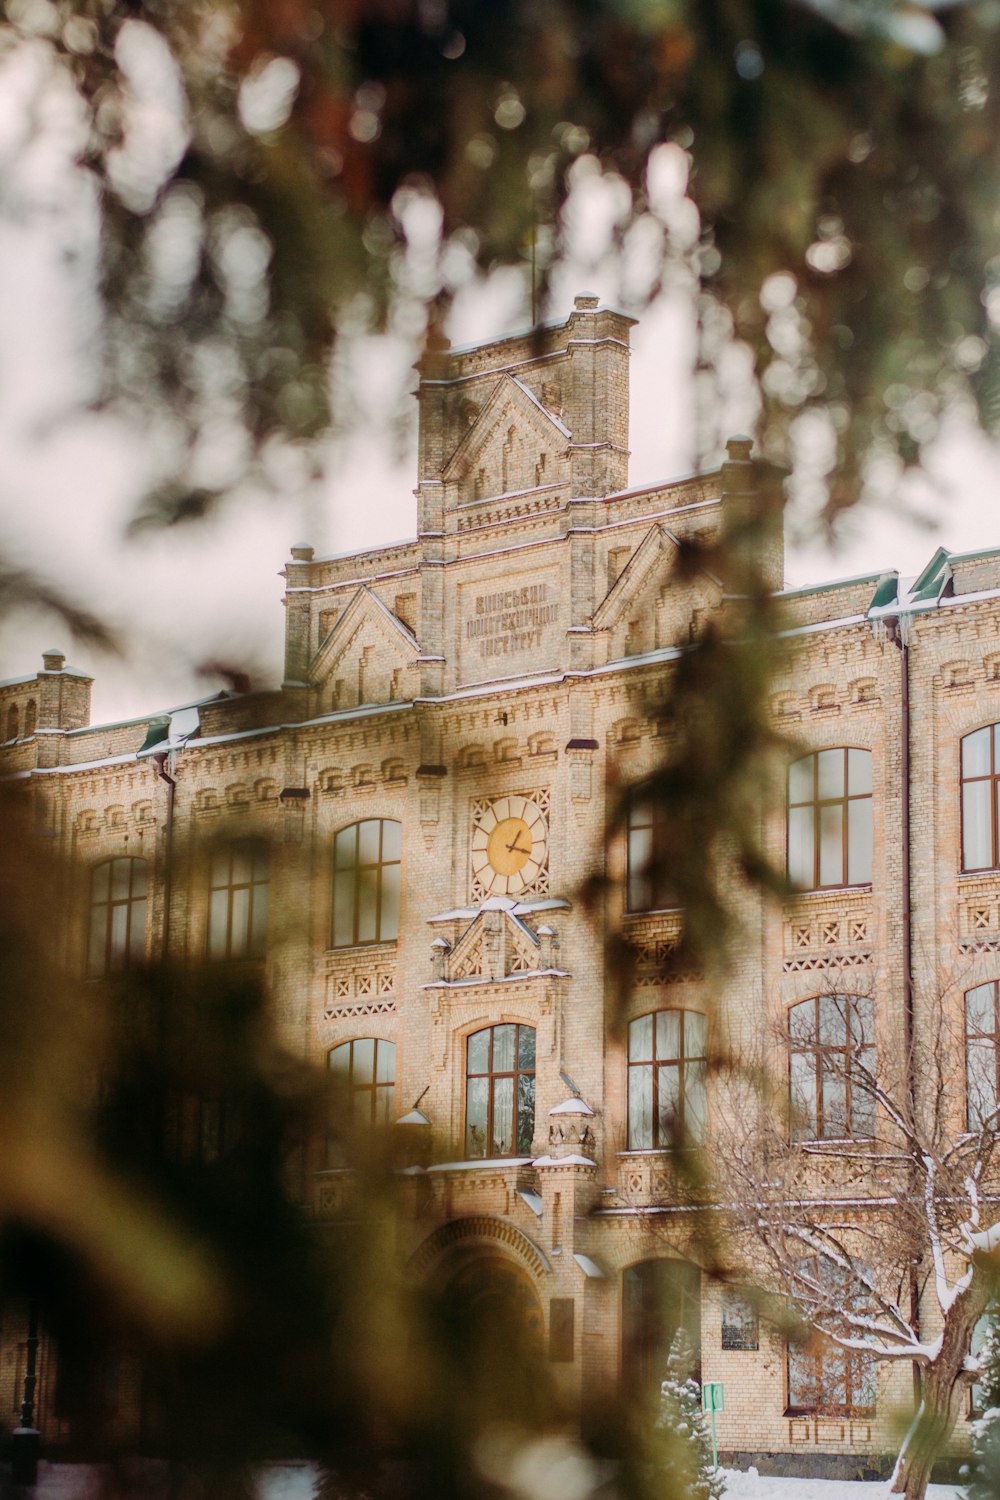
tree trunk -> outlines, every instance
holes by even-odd
[[[923,1500],[934,1463],[945,1449],[954,1429],[967,1383],[962,1378],[966,1359],[970,1350],[972,1330],[988,1304],[991,1285],[978,1269],[970,1286],[955,1301],[945,1318],[940,1353],[922,1372],[922,1397],[919,1409],[905,1439],[890,1482],[890,1493],[904,1495],[907,1500]]]

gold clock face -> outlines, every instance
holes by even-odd
[[[473,874],[490,895],[516,895],[532,886],[543,868],[547,850],[547,829],[544,815],[535,803],[524,797],[515,795],[500,798],[488,807],[474,827],[472,847]]]

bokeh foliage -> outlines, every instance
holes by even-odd
[[[178,443],[172,475],[144,513],[146,520],[199,515],[214,495],[196,480],[198,443],[225,426],[241,455],[228,477],[247,472],[271,439],[309,442],[330,422],[328,357],[339,331],[387,324],[418,339],[435,335],[451,300],[476,272],[534,260],[542,299],[549,270],[567,250],[563,209],[572,186],[598,173],[619,192],[606,250],[639,270],[625,277],[621,296],[636,310],[667,281],[696,299],[705,382],[735,340],[748,348],[762,403],[760,435],[765,455],[783,462],[795,454],[794,421],[811,407],[822,410],[833,446],[828,515],[850,503],[873,453],[915,462],[948,408],[963,404],[991,430],[1000,418],[994,324],[1000,313],[1000,263],[996,257],[997,7],[995,0],[940,4],[892,0],[346,0],[200,0],[181,6],[155,0],[5,0],[2,46],[49,48],[83,101],[87,129],[80,162],[96,183],[101,221],[105,399],[173,415]],[[689,213],[674,213],[646,183],[651,151],[668,142],[690,158]]]

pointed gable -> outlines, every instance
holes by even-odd
[[[571,434],[563,422],[521,381],[510,375],[503,375],[474,419],[471,426],[440,472],[452,500],[459,503],[524,490],[568,478],[569,470],[568,448]]]
[[[318,649],[310,666],[310,681],[318,696],[318,711],[411,700],[420,689],[416,659],[420,653],[419,645],[411,630],[363,583],[358,588]]]
[[[673,576],[681,542],[668,528],[656,522],[647,531],[592,616],[593,629],[605,637],[606,652],[600,653],[607,662],[665,647],[684,644],[697,628],[700,616],[718,605],[723,590],[720,582],[706,570],[680,583]]]

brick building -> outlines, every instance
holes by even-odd
[[[725,994],[710,1008],[696,975],[664,975],[656,959],[677,941],[682,916],[643,871],[657,823],[637,796],[629,830],[605,846],[610,784],[640,785],[656,763],[660,731],[647,706],[699,623],[727,606],[719,582],[706,573],[680,585],[672,569],[680,545],[738,523],[754,473],[748,440],[733,439],[721,470],[637,490],[627,489],[629,319],[582,295],[564,324],[470,349],[432,352],[420,367],[417,539],[351,556],[320,558],[298,545],[286,567],[285,681],[275,693],[214,698],[150,720],[90,726],[88,678],[49,651],[39,673],[0,684],[0,770],[29,782],[41,822],[81,870],[61,939],[70,969],[97,977],[132,957],[249,958],[263,963],[279,1030],[289,1049],[341,1072],[360,1110],[431,1142],[413,1248],[414,1274],[514,1283],[543,1337],[555,1380],[592,1396],[607,1381],[651,1375],[679,1319],[698,1344],[703,1379],[725,1383],[718,1435],[724,1451],[794,1466],[891,1450],[892,1399],[907,1396],[909,1368],[878,1373],[876,1384],[810,1400],[784,1342],[732,1287],[702,1275],[664,1120],[712,1136],[716,1083],[705,1075],[710,1026],[734,1046],[753,1046],[837,988],[872,996],[901,1039],[911,952],[959,977],[956,993],[996,993],[1000,972],[1000,836],[997,832],[1000,722],[1000,553],[936,557],[912,585],[883,574],[782,593],[789,658],[772,696],[773,717],[798,745],[785,809],[765,830],[772,857],[789,861],[802,893],[783,904],[744,898],[742,936]],[[625,1030],[609,1023],[603,931],[578,897],[588,878],[611,874],[609,915],[636,948],[636,983]],[[4,1401],[18,1401],[18,1328],[6,1328],[0,1354]],[[314,1211],[320,1220],[337,1207],[344,1176],[332,1168],[314,1175]],[[853,1127],[814,1098],[803,1128],[820,1136]],[[164,883],[167,859],[183,846],[191,879]],[[780,544],[763,560],[771,587],[783,588]],[[996,1085],[998,1026],[979,1035]],[[818,1043],[806,1026],[802,1068],[813,1067]]]

